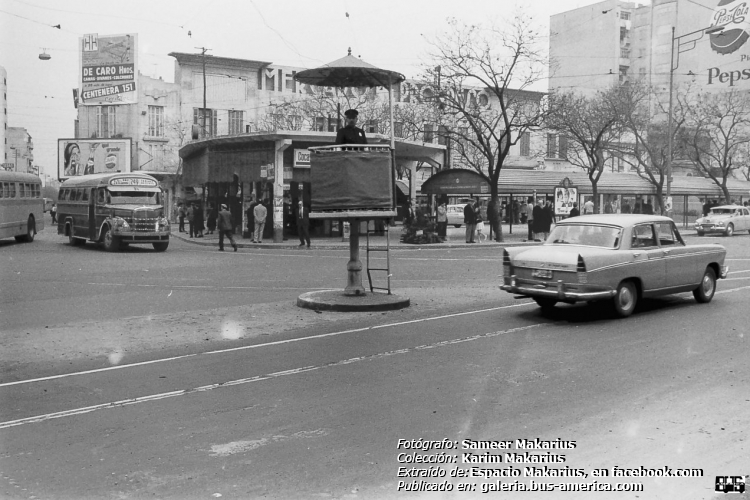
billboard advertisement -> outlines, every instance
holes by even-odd
[[[562,215],[569,216],[571,210],[575,201],[576,203],[578,196],[578,189],[574,187],[555,187],[555,202],[554,209],[556,215]]]
[[[137,102],[136,81],[138,73],[137,58],[137,34],[110,35],[86,34],[79,41],[80,70],[79,75],[79,105],[103,105],[132,104]]]
[[[688,0],[679,0],[678,21],[675,33],[675,75],[694,74],[703,91],[727,91],[731,89],[750,89],[750,4],[745,0],[711,0],[693,3]],[[667,26],[661,27],[666,34]],[[707,33],[701,31],[708,29]]]
[[[62,181],[71,177],[91,174],[125,172],[131,172],[131,139],[58,139],[58,179]]]

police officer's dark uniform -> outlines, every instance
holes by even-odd
[[[356,126],[356,122],[358,115],[358,111],[353,109],[349,109],[344,114],[347,119],[347,125],[344,127],[338,130],[335,144],[368,144],[364,131]]]

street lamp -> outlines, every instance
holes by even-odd
[[[697,41],[701,39],[704,34],[713,34],[718,33],[724,30],[724,26],[713,26],[694,31],[680,36],[675,36],[675,28],[673,25],[672,31],[670,66],[669,91],[668,118],[668,128],[667,132],[668,146],[666,171],[667,177],[667,190],[666,194],[667,200],[671,198],[672,169],[673,149],[673,85],[674,71],[679,67],[679,54],[694,48]],[[682,39],[700,33],[699,37],[683,42]],[[677,59],[675,62],[675,42],[677,42]]]

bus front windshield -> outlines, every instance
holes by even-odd
[[[113,189],[109,189],[108,203],[115,204],[126,204],[149,205],[161,205],[161,192],[141,191],[126,191]]]

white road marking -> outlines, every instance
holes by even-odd
[[[141,362],[120,365],[83,371],[4,383],[0,384],[0,388],[5,387],[77,376],[135,367],[190,358],[202,355],[219,354],[236,351],[254,349],[291,343],[312,340],[385,328],[389,328],[409,324],[438,320],[453,317],[476,314],[509,308],[531,305],[533,301],[509,305],[431,317],[393,323],[389,323],[341,331],[258,344],[210,351],[202,353],[190,354]]]
[[[174,391],[79,408],[3,422],[0,422],[1,429],[60,418],[80,415],[104,409],[121,407],[196,393],[209,391],[215,389],[251,383],[328,368],[346,365],[358,362],[380,359],[396,355],[412,353],[422,350],[444,347],[456,344],[494,337],[535,328],[547,326],[544,322],[511,329],[492,332],[412,347],[383,352],[371,355],[356,357],[314,366],[308,366],[240,379],[198,387],[191,389]]]

